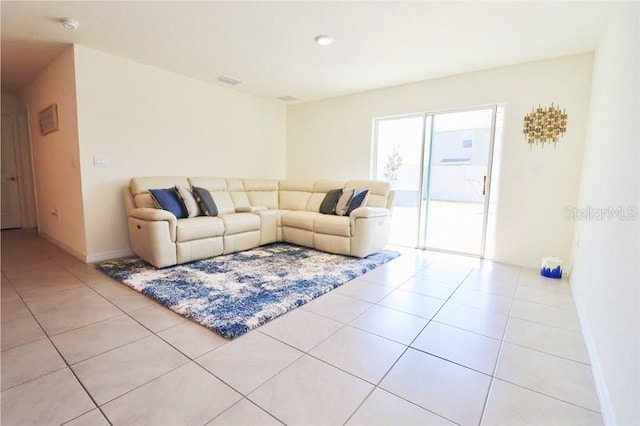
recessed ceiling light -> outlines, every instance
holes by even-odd
[[[67,18],[61,18],[60,21],[64,28],[70,30],[76,30],[79,26],[79,22],[75,20]]]
[[[229,76],[223,75],[222,75],[218,77],[218,81],[227,84],[234,86],[242,83],[242,81]]]
[[[283,101],[288,102],[298,101],[300,99],[295,97],[294,97],[290,95],[284,95],[277,98]]]
[[[333,42],[333,38],[331,36],[322,34],[315,37],[315,39],[316,43],[322,46],[326,46],[331,44]]]

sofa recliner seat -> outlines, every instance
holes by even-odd
[[[290,180],[229,179],[213,177],[190,177],[169,176],[132,178],[129,186],[124,189],[130,239],[133,252],[156,267],[164,267],[249,249],[276,242],[287,242],[332,253],[358,257],[365,257],[384,248],[389,240],[390,222],[394,193],[386,182],[362,180],[345,182],[332,180],[307,181]],[[179,219],[171,213],[157,208],[149,194],[150,189],[172,187],[176,185],[206,188],[216,203],[219,215],[214,217],[202,216]],[[349,189],[369,189],[367,205],[354,209],[348,217],[319,213],[320,206],[328,191],[336,188]]]

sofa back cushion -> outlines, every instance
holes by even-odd
[[[178,193],[176,187],[169,188],[151,189],[149,191],[152,198],[157,207],[170,212],[179,219],[188,217],[188,211],[185,206]]]
[[[343,189],[339,188],[340,189],[335,189],[331,190],[327,193],[320,206],[319,212],[323,214],[335,214],[337,204],[342,194]]]
[[[236,212],[232,199],[227,189],[227,183],[225,178],[207,177],[190,177],[188,180],[192,188],[193,187],[199,187],[207,189],[211,194],[216,206],[217,206],[218,214],[228,214]]]
[[[248,198],[252,206],[263,206],[274,210],[278,209],[278,180],[260,179],[243,179],[244,187]]]
[[[354,180],[352,181],[346,181],[344,188],[345,190],[350,189],[369,189],[369,195],[366,206],[386,208],[390,190],[389,183],[380,181],[364,180]]]
[[[369,189],[364,189],[360,190],[355,190],[353,196],[349,202],[349,204],[346,210],[343,215],[346,216],[350,216],[351,212],[356,209],[360,207],[365,207],[367,204],[369,193]]]
[[[307,211],[316,212],[320,212],[320,207],[327,193],[332,190],[338,189],[342,189],[344,186],[344,181],[332,180],[319,180],[314,183],[312,192],[308,202],[305,209]]]
[[[177,185],[176,188],[178,194],[184,205],[187,210],[189,218],[200,216],[202,212],[198,203],[194,195],[188,187],[180,185]]]
[[[314,185],[314,181],[292,180],[284,180],[279,182],[279,208],[285,210],[304,211],[313,191]]]
[[[130,181],[130,190],[134,200],[135,208],[157,208],[149,192],[150,189],[156,189],[174,187],[177,185],[189,186],[189,183],[186,177],[176,176],[162,176],[158,177],[142,177],[132,178]]]
[[[218,209],[216,204],[211,195],[211,192],[204,188],[195,186],[191,189],[193,190],[193,194],[196,200],[200,210],[204,216],[218,216]]]
[[[244,187],[243,179],[226,179],[227,189],[234,205],[235,209],[242,208],[247,208],[252,207],[248,197]]]

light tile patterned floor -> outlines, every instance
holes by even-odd
[[[110,424],[189,425],[455,425],[589,425],[602,423],[591,371],[568,282],[541,278],[537,271],[430,252],[409,251],[395,260],[278,319],[231,342],[183,318],[81,262],[29,231],[2,231],[1,349],[2,425],[57,424],[93,425]]]

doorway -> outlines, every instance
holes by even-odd
[[[487,220],[490,206],[492,162],[496,128],[497,105],[467,109],[374,119],[374,157],[373,178],[388,181],[395,192],[394,209],[392,217],[391,244],[464,254],[484,257],[487,237]]]
[[[19,162],[17,145],[16,140],[16,130],[13,117],[8,115],[3,114],[1,118],[1,164],[2,168],[1,173],[1,189],[2,193],[1,206],[1,229],[8,229],[21,228],[22,224],[21,199],[19,183]]]

